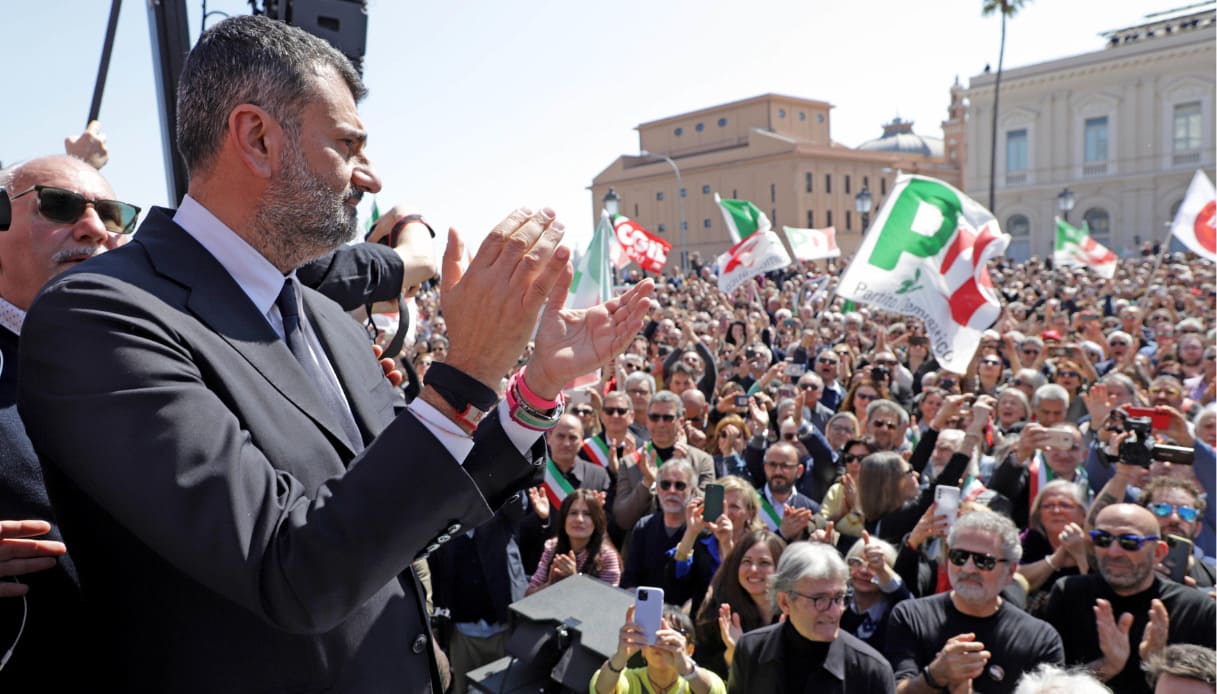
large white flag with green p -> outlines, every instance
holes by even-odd
[[[1056,232],[1053,262],[1059,266],[1088,267],[1107,280],[1113,278],[1118,264],[1118,258],[1114,253],[1091,238],[1085,221],[1081,229],[1074,227],[1059,217],[1056,217]]]
[[[723,199],[715,192],[715,201],[720,207],[723,213],[728,232],[734,245],[756,232],[764,232],[771,230],[771,223],[767,216],[752,203],[746,200],[728,199]]]
[[[1002,308],[986,267],[987,261],[1004,253],[1011,239],[1001,231],[996,219],[988,210],[950,185],[931,177],[900,175],[836,290],[842,297],[924,320],[934,356],[945,369],[964,374],[980,342],[981,333],[995,322]]]

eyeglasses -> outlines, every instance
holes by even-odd
[[[660,480],[659,485],[662,490],[666,491],[670,490],[674,487],[678,491],[685,491],[689,485],[684,481]]]
[[[1148,504],[1148,507],[1155,515],[1163,518],[1168,517],[1174,512],[1178,514],[1181,519],[1187,522],[1195,521],[1198,516],[1198,511],[1195,507],[1184,505],[1174,505],[1162,502]]]
[[[1120,346],[1129,346],[1130,342],[1122,340],[1113,340],[1109,342],[1109,346],[1115,347]]]
[[[1033,355],[1031,356],[1036,356],[1040,354],[1040,350],[1024,348],[1020,350],[1023,354]]]
[[[994,359],[984,359],[979,362],[983,365],[996,366],[1000,366],[1002,361]]]
[[[782,440],[793,441],[797,439],[798,437],[796,432],[789,432],[781,434]]]
[[[870,423],[872,428],[879,429],[887,429],[894,430],[898,428],[898,423],[884,420],[875,420]]]
[[[822,357],[818,359],[818,363],[823,364],[832,365],[836,365],[840,362],[836,359],[830,359]]]
[[[1120,547],[1126,551],[1132,552],[1139,551],[1146,542],[1159,540],[1159,536],[1141,536],[1130,533],[1116,536],[1106,531],[1097,529],[1089,531],[1089,534],[1095,547],[1102,548],[1107,548],[1111,546],[1113,541],[1117,541]]]
[[[1049,502],[1041,505],[1041,510],[1052,512],[1067,512],[1078,508],[1078,505],[1074,503],[1065,501],[1059,501],[1055,502]]]
[[[1057,372],[1058,378],[1080,378],[1080,373],[1076,371],[1068,370],[1062,370]]]
[[[651,394],[649,390],[643,389],[627,389],[627,394],[637,396],[648,396]]]
[[[841,458],[843,462],[847,464],[855,462],[859,462],[865,458],[867,454],[851,454],[847,453],[843,454]]]
[[[603,411],[606,415],[615,416],[624,416],[630,412],[630,409],[623,407],[604,407]]]
[[[642,368],[642,365],[630,362],[626,362],[623,366],[624,369],[629,370],[638,370]]]
[[[661,421],[670,423],[676,420],[677,415],[673,414],[659,413],[648,413],[648,419],[652,422],[659,422]]]
[[[811,602],[817,611],[823,612],[828,610],[832,607],[842,605],[847,596],[843,593],[839,593],[831,595],[808,595],[792,590],[788,592],[792,595],[803,598]]]
[[[819,390],[820,386],[816,384],[812,383],[802,383],[798,384],[798,388],[802,390],[815,391]]]
[[[856,392],[854,396],[854,400],[862,400],[869,401],[874,400],[879,396],[876,394],[872,394],[860,392]]]
[[[50,186],[36,185],[23,192],[11,197],[11,201],[32,193],[37,192],[37,207],[39,214],[50,221],[67,224],[74,224],[83,216],[88,206],[92,205],[107,230],[113,233],[128,234],[133,232],[141,208],[127,203],[111,200],[92,200],[72,191]]]
[[[1160,386],[1155,388],[1151,388],[1150,393],[1157,395],[1166,395],[1174,397],[1180,396],[1181,392],[1179,389],[1172,387]]]
[[[878,366],[889,367],[893,367],[898,363],[894,360],[885,360],[875,360],[874,364]]]
[[[765,461],[764,466],[766,467],[791,471],[795,470],[798,467],[798,463],[785,463],[774,461]]]
[[[970,557],[974,565],[979,571],[990,571],[994,569],[997,563],[1002,562],[1002,564],[1011,560],[998,558],[988,554],[960,549],[955,548],[948,551],[948,557],[951,563],[959,567],[964,567]]]

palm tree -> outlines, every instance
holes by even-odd
[[[995,214],[995,196],[996,154],[998,135],[998,112],[1000,87],[1003,68],[1007,18],[1012,17],[1019,11],[1027,0],[982,0],[982,16],[990,16],[995,13],[999,13],[1001,17],[1001,38],[997,71],[994,86],[994,95],[991,150],[988,207],[990,211]]]

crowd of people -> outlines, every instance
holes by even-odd
[[[843,302],[833,292],[846,260],[800,263],[752,279],[728,296],[694,253],[689,272],[623,280],[619,297],[587,311],[558,311],[572,274],[554,212],[518,210],[495,229],[466,269],[459,235],[451,232],[439,282],[429,248],[434,231],[414,210],[393,207],[364,243],[345,247],[360,195],[379,189],[355,106],[364,88],[347,61],[319,40],[264,18],[233,18],[209,30],[188,59],[179,96],[179,146],[191,172],[190,192],[177,211],[154,209],[135,232],[140,207],[119,201],[104,178],[105,140],[94,126],[68,143],[70,155],[32,159],[0,174],[0,574],[21,579],[0,584],[0,623],[12,644],[0,664],[0,687],[20,692],[51,675],[85,690],[160,691],[471,691],[470,672],[506,655],[512,603],[580,573],[619,588],[660,587],[668,604],[653,636],[626,613],[617,647],[587,685],[594,692],[948,691],[952,692],[1169,691],[1217,680],[1217,515],[1208,495],[1217,485],[1217,290],[1212,263],[1178,255],[1124,259],[1112,279],[1042,261],[995,261],[989,270],[1005,307],[963,374],[939,368],[920,320]],[[401,354],[376,363],[390,336],[359,328],[378,301],[414,300],[418,320]],[[598,383],[562,392],[563,385],[598,369]],[[84,346],[93,357],[61,356],[67,344]]]

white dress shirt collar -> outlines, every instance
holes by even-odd
[[[0,326],[20,337],[21,328],[27,312],[19,308],[9,302],[0,296]]]

